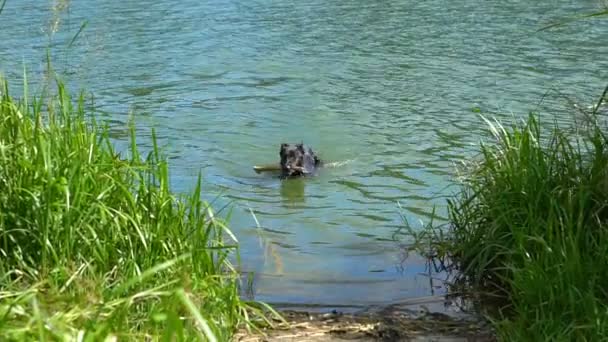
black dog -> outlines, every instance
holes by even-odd
[[[308,147],[303,144],[292,144],[282,143],[280,151],[280,158],[281,174],[282,178],[310,175],[314,173],[317,167],[321,166],[322,162],[315,154],[310,147]]]

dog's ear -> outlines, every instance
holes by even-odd
[[[281,146],[279,153],[279,154],[282,158],[283,156],[286,152],[285,152],[289,146],[290,145],[286,143],[282,143]]]

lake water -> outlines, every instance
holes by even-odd
[[[189,0],[179,1],[76,1],[8,0],[0,19],[0,70],[17,88],[25,65],[36,85],[44,76],[47,48],[52,56],[54,69],[70,80],[70,87],[93,92],[100,118],[110,121],[118,146],[126,140],[126,123],[131,114],[136,120],[143,148],[149,145],[150,127],[155,127],[171,163],[171,178],[176,191],[191,191],[198,173],[202,171],[206,199],[215,201],[217,209],[228,203],[234,208],[231,226],[240,241],[244,270],[255,272],[254,298],[274,303],[327,306],[380,304],[442,294],[441,283],[431,284],[424,259],[414,255],[404,259],[401,242],[392,238],[402,225],[402,214],[415,226],[427,222],[435,205],[440,216],[445,216],[445,196],[453,193],[454,164],[472,157],[485,127],[474,107],[508,121],[537,109],[547,118],[569,122],[568,97],[587,105],[596,100],[608,80],[608,20],[583,21],[543,32],[534,31],[556,18],[597,10],[599,2],[590,0],[538,1],[473,0],[467,1],[414,0],[350,1]],[[317,178],[281,182],[275,175],[254,173],[251,166],[277,162],[280,142],[306,142],[325,160],[344,163],[340,167],[324,169]],[[86,19],[87,25],[68,49],[70,42]]]

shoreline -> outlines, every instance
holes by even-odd
[[[447,342],[472,341],[488,342],[497,340],[489,323],[475,316],[456,318],[445,314],[432,312],[418,313],[392,305],[388,305],[373,311],[367,311],[346,314],[338,311],[324,313],[294,310],[278,310],[288,323],[279,323],[273,328],[267,328],[261,333],[239,329],[231,341],[240,342],[285,341],[314,341],[318,342],[335,341],[439,341]]]

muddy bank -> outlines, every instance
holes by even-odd
[[[358,313],[345,314],[335,311],[328,313],[315,313],[300,311],[284,311],[280,312],[289,324],[277,322],[276,328],[263,331],[265,335],[240,330],[233,341],[245,342],[280,341],[313,341],[317,342],[332,341],[441,341],[445,342],[476,341],[496,341],[488,323],[471,316],[454,317],[442,313],[426,312],[418,312],[393,306],[380,309],[362,311]]]

